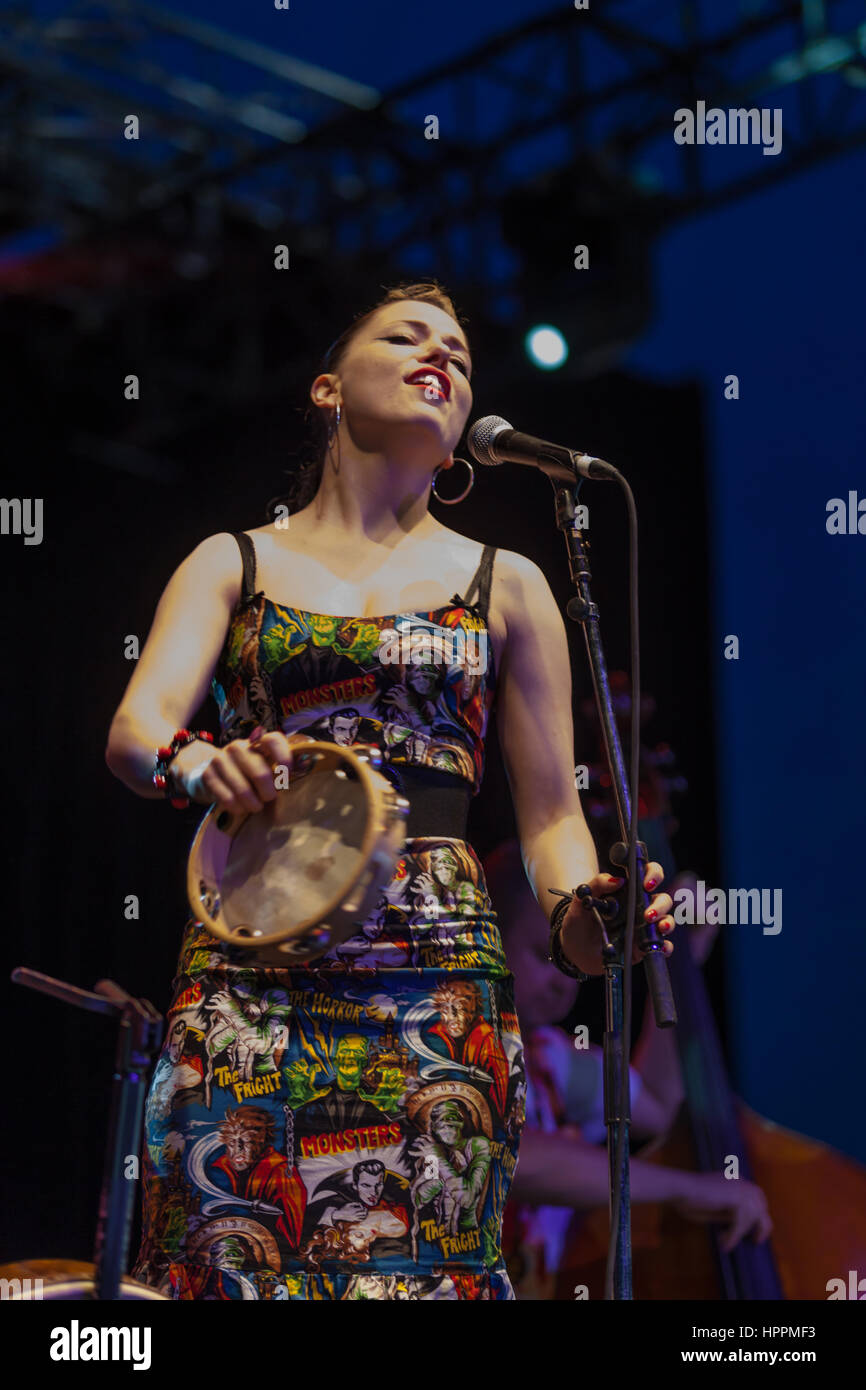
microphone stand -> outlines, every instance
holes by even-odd
[[[630,1114],[626,1036],[631,1026],[631,979],[623,974],[631,964],[633,933],[637,930],[657,1027],[669,1027],[677,1022],[662,938],[655,924],[646,924],[643,914],[651,899],[643,885],[647,862],[647,846],[637,839],[637,798],[639,746],[638,689],[632,690],[631,790],[628,785],[599,628],[599,611],[591,596],[588,541],[576,524],[575,501],[580,482],[577,475],[618,480],[624,489],[629,509],[631,537],[632,684],[639,687],[639,648],[637,626],[637,524],[633,496],[625,478],[609,464],[604,471],[591,469],[586,455],[571,454],[574,471],[542,461],[538,466],[549,475],[555,496],[556,525],[565,538],[571,577],[578,594],[565,606],[569,618],[582,626],[591,672],[607,764],[614,794],[621,839],[610,848],[610,861],[628,883],[625,913],[613,899],[593,899],[585,884],[578,892],[602,929],[605,988],[604,1103],[610,1178],[611,1250],[609,1254],[605,1296],[624,1301],[632,1298],[629,1147]]]

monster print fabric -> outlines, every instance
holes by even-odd
[[[468,841],[458,837],[414,836],[405,840],[402,855],[373,912],[352,937],[302,969],[257,969],[237,965],[197,921],[186,924],[164,1041],[149,1091],[145,1118],[143,1236],[133,1273],[177,1300],[513,1299],[500,1248],[502,1218],[525,1114],[525,1071],[510,977],[480,862]],[[254,554],[250,537],[240,535],[246,581],[213,682],[225,741],[246,735],[254,723],[342,743],[375,742],[391,764],[447,770],[476,790],[483,772],[483,744],[492,697],[492,662],[484,639],[493,551],[486,547],[475,581],[481,598],[427,613],[352,620],[282,608],[254,593]],[[442,660],[442,643],[463,633]]]
[[[222,741],[248,736],[255,726],[346,744],[376,744],[394,768],[404,765],[437,769],[467,781],[476,793],[482,777],[484,736],[495,691],[495,661],[485,620],[494,550],[487,546],[469,592],[481,588],[480,602],[474,605],[455,594],[450,604],[430,611],[361,618],[319,614],[284,606],[255,590],[255,560],[250,537],[238,533],[244,562],[244,587],[211,686],[219,710]]]

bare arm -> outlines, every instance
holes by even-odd
[[[595,897],[614,891],[612,875],[599,873],[596,851],[574,782],[574,743],[571,707],[571,671],[564,623],[543,573],[533,562],[513,552],[503,552],[498,577],[494,581],[494,601],[505,620],[506,636],[500,671],[498,726],[504,761],[513,799],[524,866],[539,905],[549,919],[558,900],[546,890],[553,887],[567,891],[582,883],[590,884]],[[562,921],[560,939],[564,955],[588,974],[602,973],[601,934],[590,914],[575,900]],[[657,893],[649,902],[663,932],[672,928],[671,898]],[[654,888],[663,878],[662,866],[654,862],[646,866],[645,886]],[[673,945],[665,940],[663,950],[669,955]]]
[[[764,1192],[753,1183],[744,1179],[728,1180],[721,1173],[691,1171],[665,1167],[637,1158],[630,1161],[630,1185],[632,1199],[636,1204],[650,1202],[671,1204],[689,1220],[720,1223],[724,1228],[721,1234],[722,1249],[731,1250],[747,1235],[759,1242],[766,1240],[773,1229]],[[569,1136],[526,1129],[521,1137],[519,1159],[512,1183],[513,1198],[530,1206],[549,1205],[584,1209],[608,1205],[608,1158],[606,1149]]]
[[[125,785],[142,797],[161,797],[151,783],[155,748],[170,741],[177,727],[185,727],[206,696],[240,590],[242,568],[237,544],[229,533],[219,533],[201,542],[172,575],[158,604],[146,642],[109,729],[105,758],[110,769]],[[175,761],[178,769],[200,763],[205,749],[200,742],[181,752]]]
[[[539,905],[548,919],[558,900],[546,891],[549,887],[568,889],[591,879],[599,872],[596,853],[574,782],[574,746],[571,671],[564,623],[542,571],[526,558],[511,552],[498,552],[494,597],[505,617],[507,636],[500,668],[497,721],[503,757],[513,799],[523,863]],[[591,967],[600,970],[600,961]]]
[[[607,1205],[609,1196],[609,1167],[606,1147],[569,1136],[526,1129],[520,1138],[519,1159],[513,1180],[512,1193],[516,1200],[532,1205],[550,1205],[584,1208]],[[633,1158],[630,1164],[631,1193],[634,1201],[668,1201],[684,1193],[686,1173],[658,1166]]]

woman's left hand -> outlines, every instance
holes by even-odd
[[[561,933],[562,948],[567,958],[587,973],[598,974],[603,969],[601,932],[592,913],[583,907],[580,900],[574,899],[564,917]],[[674,918],[669,915],[673,906],[672,898],[667,893],[654,893],[644,915],[648,922],[654,922],[663,936],[669,935],[674,929]],[[595,898],[619,893],[623,904],[627,893],[627,882],[606,873],[599,873],[587,882]],[[658,862],[652,862],[647,865],[643,886],[651,893],[663,881],[663,868]],[[642,953],[636,941],[632,958],[634,963],[642,959]],[[664,939],[663,952],[669,956],[674,949],[671,941]]]

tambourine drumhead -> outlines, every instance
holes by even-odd
[[[188,862],[188,894],[193,913],[219,939],[283,965],[320,954],[333,942],[352,934],[376,893],[392,871],[402,845],[402,823],[409,806],[377,770],[381,760],[380,750],[363,745],[350,748],[304,739],[295,744],[287,786],[259,812],[233,814],[211,807],[197,832]]]

